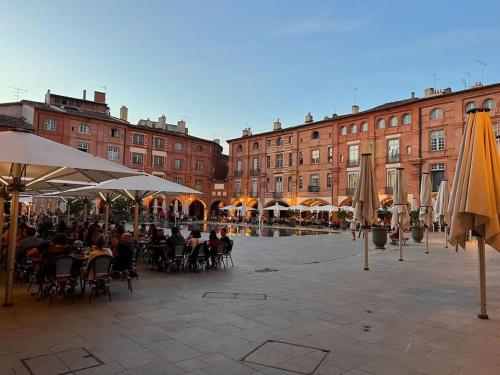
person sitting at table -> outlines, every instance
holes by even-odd
[[[111,239],[111,248],[114,252],[118,247],[122,236],[125,231],[122,225],[119,224],[115,226],[112,232]]]
[[[52,221],[49,216],[44,215],[41,219],[41,222],[38,228],[39,235],[43,238],[47,238],[52,230],[53,230],[53,225]]]
[[[88,266],[94,258],[95,258],[102,255],[114,256],[112,252],[109,248],[105,247],[106,242],[104,236],[100,235],[97,240],[95,246],[94,245],[89,255],[87,261],[87,266],[84,270],[84,274],[86,274],[88,269]],[[88,279],[89,279],[93,278],[93,274],[91,272],[93,271],[90,271],[88,275]]]
[[[167,246],[168,256],[173,257],[175,254],[175,247],[179,245],[183,245],[187,244],[183,236],[181,235],[178,227],[172,227],[171,230],[171,235],[167,240]]]
[[[190,234],[187,238],[186,241],[189,246],[193,249],[199,244],[204,242],[201,237],[201,232],[198,230],[192,230]]]
[[[131,270],[132,263],[134,251],[130,243],[131,241],[131,233],[123,233],[121,237],[120,242],[117,248],[113,253],[115,259],[113,269],[120,272],[128,270]]]
[[[24,263],[26,259],[26,253],[29,249],[36,248],[44,241],[40,238],[36,236],[36,229],[33,227],[28,227],[24,229],[25,235],[23,239],[20,240],[17,254],[15,259],[20,263]]]
[[[140,229],[139,227],[138,235],[139,239],[144,239],[146,237],[147,233],[147,227],[145,223],[142,223]]]
[[[147,237],[150,238],[156,230],[156,228],[155,224],[151,224],[149,227],[149,228],[147,232]]]
[[[221,234],[220,241],[226,243],[226,245],[230,250],[232,246],[232,242],[231,240],[227,235],[227,230],[226,228],[222,228],[220,232],[221,232]]]
[[[220,243],[220,239],[219,239],[215,230],[212,230],[209,235],[208,245],[211,261],[211,267],[215,267],[215,258],[217,254],[217,248]]]
[[[95,244],[101,232],[101,228],[100,228],[98,220],[96,219],[93,223],[88,229],[87,242],[90,245]]]

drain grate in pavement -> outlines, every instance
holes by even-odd
[[[40,355],[33,357],[21,359],[21,361],[31,375],[63,375],[76,374],[80,371],[104,365],[102,361],[86,349],[82,347],[48,354]]]
[[[308,375],[314,373],[328,354],[329,350],[272,340],[268,340],[242,358],[241,362],[258,365],[299,374]]]
[[[266,300],[268,295],[264,294],[242,293],[237,293],[217,292],[205,292],[202,297],[204,298],[225,299],[234,299],[257,300]]]

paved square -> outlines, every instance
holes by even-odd
[[[89,369],[104,365],[104,363],[84,348],[75,348],[54,353],[50,353],[29,358],[25,358],[21,360],[24,365],[31,375],[57,375],[74,374],[80,371]]]

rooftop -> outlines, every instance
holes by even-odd
[[[7,128],[29,129],[33,129],[32,125],[27,122],[22,118],[10,116],[2,114],[0,114],[0,127]]]

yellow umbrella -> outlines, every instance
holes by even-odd
[[[470,230],[474,231],[477,237],[478,243],[480,278],[481,310],[478,318],[487,319],[486,304],[485,257],[485,242],[500,252],[500,157],[498,153],[492,128],[492,123],[486,109],[475,109],[468,112],[469,116],[462,141],[451,193],[449,206],[448,210],[451,218],[450,243],[465,248],[465,235]]]
[[[360,164],[359,179],[353,196],[354,214],[354,219],[360,221],[364,229],[365,251],[365,265],[364,270],[369,270],[368,261],[368,229],[370,224],[372,224],[376,217],[379,204],[377,191],[376,187],[374,170],[370,153],[363,153]]]
[[[420,196],[420,208],[419,219],[424,223],[425,237],[425,253],[429,254],[428,243],[428,234],[429,228],[432,223],[432,190],[431,181],[429,173],[422,173],[421,177]]]

